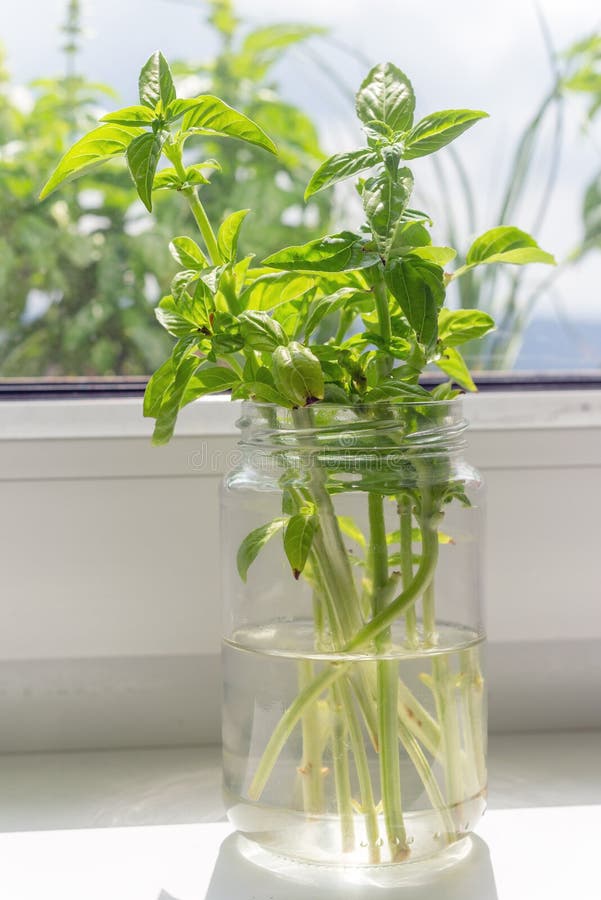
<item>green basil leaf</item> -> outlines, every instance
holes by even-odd
[[[166,387],[158,413],[151,413],[157,418],[152,438],[153,445],[160,445],[168,443],[172,436],[184,392],[195,370],[198,366],[198,359],[194,357],[189,357],[182,362],[177,371],[173,371],[171,383]]]
[[[248,570],[257,557],[260,551],[267,542],[284,527],[287,521],[286,517],[279,517],[263,525],[249,533],[242,542],[237,553],[237,569],[242,580],[246,581]]]
[[[385,276],[389,289],[398,302],[409,323],[414,330],[418,340],[428,351],[436,345],[438,311],[444,299],[445,291],[442,268],[420,259],[394,259],[385,270]]]
[[[201,270],[209,265],[208,261],[197,243],[192,239],[186,236],[173,238],[169,245],[169,250],[172,256],[178,264],[188,270]]]
[[[431,237],[429,232],[422,222],[414,221],[406,221],[407,210],[403,210],[403,221],[399,223],[395,230],[394,235],[388,246],[388,259],[414,254],[416,250],[428,249],[431,242]]]
[[[174,370],[177,370],[185,359],[189,357],[193,352],[198,350],[201,346],[207,342],[206,337],[198,335],[198,328],[195,333],[189,333],[180,337],[177,341],[173,349],[171,357],[173,361]]]
[[[186,168],[185,178],[181,178],[174,168],[165,168],[155,174],[153,186],[153,191],[165,189],[180,190],[192,186],[210,184],[209,180],[204,174],[202,170],[205,168],[212,168],[217,170],[221,170],[221,166],[214,160],[207,160],[203,162]]]
[[[411,250],[411,255],[434,263],[441,267],[445,266],[456,257],[457,253],[454,249],[448,247],[428,246],[417,247]]]
[[[157,418],[165,393],[173,382],[175,373],[172,359],[169,357],[154,373],[150,378],[145,389],[143,405],[143,415],[147,417]]]
[[[139,81],[139,95],[141,104],[154,110],[158,108],[160,102],[160,112],[165,112],[170,104],[175,100],[176,94],[172,76],[168,63],[160,51],[155,51],[147,61],[140,72]]]
[[[202,396],[212,393],[220,393],[234,388],[240,381],[239,377],[231,368],[216,365],[198,369],[189,380],[182,396],[181,408]],[[194,358],[197,364],[199,359]]]
[[[350,287],[346,288],[341,288],[334,293],[317,299],[313,303],[305,323],[304,330],[305,342],[319,325],[324,317],[336,311],[342,307],[354,296],[369,297],[370,295],[366,293],[360,293],[355,288]]]
[[[389,256],[391,247],[397,243],[397,232],[404,225],[403,214],[413,189],[413,176],[409,169],[405,168],[398,171],[396,178],[391,179],[386,172],[382,172],[364,182],[361,189],[361,196],[367,219],[372,231],[380,253],[386,260]]]
[[[202,279],[209,289],[212,294],[216,294],[219,289],[222,275],[226,272],[227,266],[215,266],[206,268],[199,273],[199,278]]]
[[[351,271],[375,265],[379,262],[379,254],[367,250],[359,235],[349,232],[342,232],[337,234],[312,241],[304,245],[288,247],[264,260],[264,264],[273,268],[312,272],[334,272]]]
[[[154,310],[156,319],[169,333],[178,338],[190,335],[191,333],[198,332],[198,326],[187,319],[175,310],[167,308],[163,308],[159,306]]]
[[[438,400],[445,401],[453,399],[462,392],[458,389],[453,388],[453,382],[450,380],[442,383],[431,389],[432,400]]]
[[[308,348],[296,342],[291,342],[286,346],[278,346],[273,353],[272,360],[272,373],[276,389],[290,402],[295,406],[304,406],[315,399],[323,399],[324,393],[324,380],[320,362]]]
[[[258,402],[273,403],[279,406],[287,406],[287,400],[270,384],[263,381],[252,381],[242,384],[243,396],[254,400]]]
[[[468,391],[477,391],[477,388],[473,380],[466,364],[460,352],[454,347],[447,346],[441,356],[436,362],[437,367],[447,375],[452,380]]]
[[[205,285],[199,281],[192,297],[189,293],[184,292],[177,298],[172,295],[168,295],[162,298],[157,309],[155,309],[155,315],[164,327],[177,337],[181,337],[191,333],[208,332],[210,323],[210,314],[213,310],[213,299]]]
[[[214,334],[211,338],[211,352],[208,356],[209,359],[216,360],[237,352],[243,349],[244,345],[244,340],[238,331],[233,330]]]
[[[180,177],[174,168],[168,167],[156,172],[153,182],[153,191],[164,190],[181,190],[184,185]]]
[[[325,160],[312,176],[304,194],[306,200],[312,195],[347,178],[351,177],[377,164],[378,156],[376,152],[368,148],[346,153],[336,154]]]
[[[293,571],[294,576],[297,580],[304,569],[318,525],[318,517],[314,515],[295,514],[289,518],[284,535],[284,547],[286,555]]]
[[[54,191],[59,185],[70,181],[92,171],[112,158],[124,153],[132,141],[138,136],[143,134],[142,129],[128,127],[112,124],[105,124],[91,131],[74,144],[65,154],[41,191],[40,196],[42,200]]]
[[[365,398],[366,402],[375,402],[380,400],[391,399],[405,400],[407,402],[415,402],[417,401],[426,402],[431,400],[430,392],[418,385],[397,381],[384,381],[366,393]]]
[[[158,163],[161,156],[163,146],[168,136],[168,132],[160,131],[155,133],[146,132],[135,138],[128,146],[126,152],[127,163],[139,196],[148,210],[152,211],[152,188]]]
[[[388,126],[395,132],[404,132],[412,128],[415,105],[415,97],[411,83],[405,74],[391,63],[385,63],[376,66],[369,72],[362,84],[356,97],[356,109],[360,120],[367,126],[373,121],[381,122]]]
[[[99,120],[102,122],[112,123],[132,127],[150,126],[156,117],[154,111],[146,106],[137,105],[124,108],[108,114],[104,116]]]
[[[257,124],[245,115],[237,111],[218,98],[210,95],[204,95],[189,101],[176,101],[180,104],[187,104],[182,125],[183,131],[188,131],[236,138],[248,143],[261,147],[277,155],[277,150],[273,142]]]
[[[201,332],[208,336],[210,323],[209,314],[211,307],[211,299],[204,296],[202,291],[197,289],[192,297],[185,292],[177,299],[171,295],[164,296],[155,311],[155,316],[162,326],[170,333],[178,338],[193,334],[199,337]]]
[[[217,241],[219,250],[224,260],[229,262],[236,259],[238,240],[241,227],[245,218],[251,210],[243,209],[230,214],[224,221],[219,228],[217,236]]]
[[[245,311],[239,316],[240,329],[246,345],[251,349],[262,352],[272,352],[276,347],[288,344],[288,339],[280,324],[264,311]]]
[[[421,120],[404,138],[404,148],[403,155],[404,159],[411,159],[431,154],[448,144],[459,136],[479,120],[489,116],[486,112],[474,110],[444,110],[430,114]]]
[[[301,297],[314,287],[314,278],[310,276],[291,272],[278,272],[260,276],[253,281],[242,293],[240,298],[243,308],[255,310],[271,310],[280,305]]]
[[[499,226],[485,232],[475,240],[468,251],[466,258],[466,264],[454,273],[456,276],[479,264],[501,263],[518,264],[538,263],[555,264],[555,260],[552,255],[542,250],[531,235],[513,226]]]
[[[197,267],[193,269],[187,269],[178,271],[170,283],[171,293],[178,302],[181,298],[194,282],[198,281],[200,275],[200,271]]]
[[[465,309],[451,310],[444,308],[439,313],[438,323],[439,339],[448,347],[455,346],[483,336],[495,328],[495,323],[491,316],[479,310]]]
[[[456,500],[466,507],[471,507],[473,504],[465,492],[465,483],[459,480],[451,483],[444,492],[442,498],[444,503],[449,503]]]

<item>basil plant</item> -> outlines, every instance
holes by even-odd
[[[178,192],[187,204],[197,233],[173,237],[169,249],[180,268],[155,312],[159,322],[174,338],[172,353],[149,380],[144,400],[144,414],[156,420],[153,441],[160,445],[170,440],[180,409],[203,395],[221,392],[286,411],[300,434],[310,434],[321,408],[372,410],[375,421],[405,403],[422,422],[436,415],[436,401],[450,402],[461,390],[476,390],[460,348],[493,330],[492,317],[476,309],[451,309],[444,305],[448,284],[480,266],[555,262],[530,235],[515,227],[498,226],[473,239],[462,266],[452,269],[456,249],[432,243],[430,216],[412,205],[414,178],[408,162],[438,152],[486,116],[486,112],[464,109],[437,111],[415,121],[415,95],[409,79],[390,62],[369,71],[355,98],[366,145],[327,158],[308,181],[306,198],[354,177],[364,212],[364,225],[275,251],[261,262],[238,252],[239,235],[248,218],[260,230],[261,210],[242,209],[211,223],[202,200],[206,192],[219,192],[219,159],[188,165],[185,150],[199,135],[242,141],[275,155],[276,147],[261,126],[213,95],[178,99],[167,61],[156,51],[140,71],[139,104],[112,112],[67,152],[42,191],[42,196],[118,157],[124,157],[139,197],[150,212],[156,191]],[[418,459],[408,456],[404,464],[413,479],[400,491],[391,486],[386,471],[362,474],[369,515],[365,531],[334,510],[333,495],[348,489],[328,472],[327,464],[315,465],[301,488],[282,476],[282,515],[253,529],[240,543],[237,558],[239,578],[245,581],[259,554],[275,535],[281,536],[291,580],[305,580],[317,598],[316,617],[336,652],[385,654],[361,678],[353,680],[341,661],[305,675],[302,686],[267,740],[248,789],[248,800],[258,802],[297,723],[302,721],[304,748],[312,747],[312,762],[301,767],[311,780],[306,809],[314,814],[322,801],[326,766],[316,764],[330,746],[338,746],[334,790],[347,846],[354,809],[365,817],[370,862],[379,862],[387,844],[389,862],[404,858],[411,852],[400,796],[399,740],[450,836],[457,825],[450,810],[459,809],[466,752],[460,748],[449,677],[440,658],[425,678],[437,698],[437,720],[390,668],[391,628],[403,617],[407,646],[428,656],[437,642],[432,586],[440,545],[453,540],[439,529],[447,503],[470,504],[460,480],[428,480]],[[378,802],[362,735],[368,733],[379,763],[380,798]],[[475,705],[465,726],[471,754],[481,758]],[[324,730],[318,699],[332,691],[332,728]],[[349,740],[360,786],[360,801],[353,798],[349,780]],[[442,372],[443,381],[428,391],[419,378],[431,366]],[[387,531],[384,512],[392,502],[400,517],[396,531]],[[432,766],[441,762],[449,794],[444,799]],[[364,556],[350,561],[344,545],[349,538]],[[482,685],[476,660],[467,671],[472,683]],[[414,604],[423,594],[423,618],[420,632]],[[356,563],[364,571],[361,590],[350,567]]]

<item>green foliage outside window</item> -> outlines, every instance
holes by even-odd
[[[40,206],[37,197],[47,171],[78,135],[88,131],[97,118],[98,109],[114,104],[114,92],[108,86],[91,83],[76,71],[80,39],[79,0],[70,0],[65,28],[65,73],[61,78],[41,80],[32,85],[35,99],[32,110],[21,110],[11,97],[9,74],[0,66],[0,377],[139,375],[154,370],[169,351],[169,339],[156,330],[153,306],[167,289],[177,269],[167,249],[171,235],[185,232],[190,218],[168,192],[156,202],[150,227],[132,202],[130,175],[120,167],[108,166],[88,177],[85,190],[72,184]],[[314,124],[302,111],[281,99],[271,70],[291,46],[320,32],[311,26],[277,25],[251,30],[238,21],[231,0],[211,0],[207,22],[219,39],[220,47],[214,59],[196,64],[180,63],[175,67],[179,76],[199,75],[206,93],[217,94],[263,124],[278,143],[281,155],[273,160],[256,148],[210,139],[194,142],[192,164],[220,155],[221,171],[202,170],[219,185],[219,207],[253,207],[262,211],[253,228],[253,251],[264,254],[285,243],[303,242],[315,230],[328,231],[333,200],[321,195],[306,209],[302,197],[309,175],[324,157]]]

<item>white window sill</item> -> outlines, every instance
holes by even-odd
[[[142,402],[139,398],[20,400],[0,401],[0,440],[19,440],[148,437],[152,434],[152,421],[142,417]],[[464,409],[473,431],[505,429],[562,428],[601,428],[601,390],[495,391],[464,396]],[[241,404],[231,402],[227,396],[208,397],[185,408],[178,419],[177,436],[233,436],[237,433],[235,425]]]
[[[247,900],[318,900],[337,896],[373,900],[374,887],[360,887],[342,874],[305,867],[303,885],[257,869],[241,856],[224,820],[218,794],[219,766],[216,748],[191,748],[184,750],[4,757],[0,771],[0,791],[5,801],[0,812],[0,846],[3,894],[13,900],[82,900]],[[597,841],[601,826],[601,784],[598,777],[598,761],[601,756],[601,733],[496,737],[491,742],[490,809],[480,826],[470,856],[454,868],[420,881],[416,868],[402,894],[417,900],[545,900],[575,896],[580,900],[597,900],[601,894]],[[382,900],[399,896],[399,888],[377,890]],[[325,880],[326,889],[317,887],[317,875]]]

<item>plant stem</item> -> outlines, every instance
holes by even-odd
[[[354,707],[352,695],[346,678],[341,678],[337,684],[341,702],[346,718],[357,774],[361,799],[361,807],[364,815],[370,863],[375,864],[380,863],[379,833],[377,816],[367,756],[360,724]]]
[[[456,837],[455,825],[430,764],[414,735],[408,729],[403,721],[399,721],[399,736],[408,756],[421,779],[433,807],[439,813],[443,829],[449,843]]]
[[[377,694],[380,773],[383,811],[391,857],[394,860],[404,858],[408,852],[402,806],[398,730],[398,667],[395,659],[379,659],[377,663]],[[383,611],[382,604],[383,590],[388,580],[388,561],[383,503],[383,497],[375,493],[369,493],[368,498],[370,530],[370,544],[373,579],[373,604],[374,616]],[[379,633],[376,643],[378,654],[390,650],[391,642],[390,625]]]
[[[449,836],[449,842],[455,832],[455,825],[447,809],[447,805],[432,769],[431,765],[422,749],[421,744],[435,757],[440,753],[440,732],[437,724],[423,707],[415,699],[400,678],[398,684],[398,727],[400,740],[420,779],[433,806],[439,812],[444,832]],[[352,685],[367,728],[377,730],[376,712],[373,697],[368,695],[366,687],[362,681],[353,680]],[[363,663],[362,672],[366,666],[373,664]],[[346,679],[341,679],[342,684],[346,683]],[[432,738],[435,732],[437,739]]]
[[[353,574],[340,531],[336,514],[326,483],[326,477],[322,467],[317,464],[317,460],[311,459],[309,463],[309,476],[311,489],[318,513],[323,545],[324,574],[328,572],[332,589],[332,598],[345,631],[345,640],[362,625],[359,600]],[[308,408],[300,408],[293,411],[293,416],[297,429],[307,429],[313,427],[312,411]]]
[[[324,801],[324,791],[321,752],[320,727],[318,700],[316,700],[303,712],[302,721],[302,737],[303,755],[299,771],[302,777],[302,786],[305,811],[313,815],[323,811]],[[314,668],[311,660],[300,660],[298,664],[299,670],[299,686],[301,691],[314,680]]]
[[[270,738],[263,754],[249,788],[249,799],[258,800],[262,792],[280,753],[307,705],[312,702],[335,681],[347,672],[352,665],[351,661],[331,663],[305,688],[295,698],[279,721]],[[342,653],[349,653],[370,644],[379,633],[408,608],[428,585],[433,577],[438,557],[438,535],[436,529],[425,519],[422,525],[422,557],[413,581],[390,603],[357,632],[352,639],[343,646]]]
[[[392,335],[391,322],[387,288],[382,269],[378,266],[372,277],[372,283],[380,334],[385,343],[389,345]],[[382,355],[378,360],[378,371],[381,379],[386,378],[390,374],[393,364],[393,359],[388,355]]]
[[[404,587],[411,583],[413,577],[412,540],[412,511],[411,498],[404,494],[399,500],[400,530],[400,550],[401,572]],[[417,619],[415,605],[407,609],[405,616],[406,622],[406,634],[409,645],[413,648],[418,647]]]
[[[425,646],[432,646],[436,644],[437,638],[436,625],[434,583],[432,581],[424,592],[422,600],[423,622],[423,638]]]
[[[266,748],[262,756],[248,791],[249,798],[254,801],[259,799],[281,751],[307,706],[313,702],[350,668],[351,662],[346,663],[331,663],[325,668],[304,688],[300,691],[279,721],[271,736]]]
[[[352,697],[346,677],[342,677],[331,688],[335,706],[343,710],[350,739],[353,756],[358,777],[362,808],[364,814],[370,862],[377,863],[380,859],[378,824],[367,757],[360,725],[354,707]],[[318,548],[314,545],[311,554],[311,562],[327,614],[331,630],[335,635],[338,631],[336,610],[326,585]],[[337,797],[341,818],[343,847],[348,841],[349,830],[346,805],[340,802],[338,786],[346,784],[343,772],[334,768],[337,788]],[[372,718],[369,714],[365,720],[366,728],[377,751],[377,727],[375,723],[371,724]],[[333,750],[335,762],[341,752],[336,743],[336,735],[334,732]],[[368,702],[367,709],[371,714],[372,708]],[[317,604],[321,610],[321,604]]]
[[[183,190],[182,192],[186,197],[190,208],[204,240],[209,255],[214,265],[218,265],[223,262],[214,233],[205,210],[199,198],[197,190],[194,186]]]
[[[215,235],[205,210],[199,198],[197,187],[191,186],[184,188],[182,192],[186,198],[191,211],[202,235],[209,257],[214,265],[220,265],[223,261]],[[182,146],[177,142],[172,142],[166,148],[166,152],[180,178],[185,181],[187,176],[183,161]]]
[[[428,526],[422,529],[422,556],[413,581],[390,603],[359,630],[343,649],[347,652],[361,648],[368,644],[373,640],[414,602],[428,586],[434,575],[438,558],[438,536],[436,530]]]
[[[470,736],[470,741],[477,778],[477,791],[483,790],[486,784],[486,753],[484,745],[485,736],[483,732],[482,711],[484,688],[484,683],[479,664],[477,646],[461,652],[461,666],[465,676],[465,680],[463,684],[464,696],[464,704],[467,710],[468,724],[467,732]]]
[[[461,816],[461,805],[464,799],[463,780],[463,765],[457,709],[455,678],[454,673],[450,671],[447,659],[442,656],[434,656],[432,660],[432,670],[435,698],[441,730],[441,736],[443,755],[443,763],[448,805],[454,807],[454,812],[457,816]]]
[[[386,538],[386,531],[382,496],[373,492],[369,492],[368,499],[370,534],[370,556],[372,569],[373,589],[373,611],[376,616],[382,609],[382,593],[388,580],[388,558]],[[380,642],[385,644],[390,641],[390,634],[389,629],[383,629],[380,635]]]
[[[332,752],[338,812],[340,821],[343,852],[353,852],[355,844],[354,819],[351,789],[348,750],[346,743],[346,720],[343,714],[343,707],[337,683],[331,686],[332,709],[334,720],[332,740]]]
[[[437,655],[432,657],[432,684],[441,732],[441,747],[447,797],[447,801],[450,806],[455,806],[463,802],[463,784],[462,757],[454,675],[450,670],[446,656]],[[434,581],[431,581],[423,597],[424,639],[426,646],[435,646],[438,639],[436,631]]]
[[[380,747],[380,775],[384,816],[391,857],[393,861],[404,859],[408,854],[407,836],[404,821],[402,805],[398,732],[398,668],[396,659],[378,660],[378,716]]]

